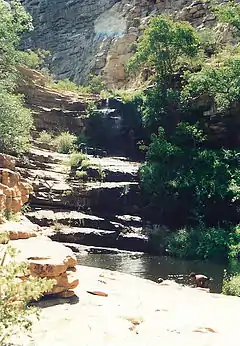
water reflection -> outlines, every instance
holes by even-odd
[[[79,264],[89,266],[118,271],[148,279],[155,281],[160,277],[164,279],[173,279],[182,284],[188,284],[188,276],[190,272],[202,273],[213,278],[213,282],[211,284],[211,291],[213,292],[220,293],[222,289],[224,270],[229,274],[240,272],[240,263],[236,261],[229,263],[215,263],[207,261],[193,261],[181,260],[168,257],[164,257],[144,255],[143,256],[123,254],[114,255],[106,254],[90,254],[83,256],[79,255],[78,260]]]

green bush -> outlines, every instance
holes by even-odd
[[[208,227],[203,224],[195,227],[186,227],[182,229],[172,233],[168,238],[167,244],[167,250],[169,255],[182,258],[199,259],[226,259],[228,256],[231,233],[229,229],[218,228],[212,227]]]
[[[87,172],[82,170],[79,171],[79,169],[76,173],[76,177],[80,180],[86,180],[87,178]]]
[[[87,156],[84,154],[80,152],[73,152],[70,156],[68,161],[67,163],[71,168],[72,169],[76,169],[80,167],[82,167],[83,164],[84,166],[86,162],[89,162],[89,160],[87,160]]]
[[[49,144],[51,143],[53,138],[52,139],[52,134],[45,131],[42,131],[39,136],[38,139],[38,141],[43,143],[45,144]]]
[[[152,142],[147,153],[147,162],[141,167],[140,176],[142,191],[148,204],[152,207],[154,206],[156,212],[163,221],[178,221],[180,223],[176,226],[197,222],[201,219],[205,222],[214,224],[218,222],[219,218],[213,219],[218,214],[215,212],[221,210],[222,219],[226,221],[231,221],[232,214],[234,211],[234,201],[239,198],[239,181],[240,177],[238,165],[238,153],[233,150],[223,150],[225,149],[212,150],[199,147],[199,143],[204,139],[198,129],[185,123],[178,126],[178,130],[175,134],[175,139],[167,140],[163,129],[159,127],[159,135],[152,135]],[[172,215],[176,216],[173,220]]]
[[[56,148],[59,153],[63,153],[66,154],[71,153],[74,149],[77,138],[76,136],[71,134],[68,132],[62,132],[60,135],[55,138],[53,142],[56,147]]]
[[[0,344],[5,345],[11,336],[22,330],[26,332],[31,330],[32,323],[31,316],[38,314],[38,309],[29,306],[29,302],[39,299],[44,294],[42,293],[47,292],[53,287],[53,281],[45,279],[35,278],[28,276],[28,266],[24,263],[18,263],[13,260],[16,253],[15,249],[5,245],[6,248],[5,253],[2,252],[0,267],[0,288],[1,286],[0,295]],[[6,265],[4,262],[7,255],[13,258]],[[25,276],[27,277],[24,281],[19,278]]]
[[[233,276],[228,280],[225,279],[223,283],[222,293],[226,295],[229,295],[236,296],[240,297],[240,275],[236,275],[234,276]]]
[[[4,90],[0,91],[0,151],[5,152],[21,153],[27,149],[29,144],[30,134],[30,130],[33,125],[33,121],[31,113],[28,109],[23,106],[22,99],[18,96],[13,95]]]

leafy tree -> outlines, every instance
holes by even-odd
[[[199,40],[195,30],[188,22],[175,22],[171,19],[162,15],[151,18],[149,25],[139,40],[135,54],[129,63],[129,69],[135,71],[139,69],[139,67],[146,67],[155,71],[157,79],[162,80],[166,86],[168,77],[178,70],[178,69],[185,58],[193,57],[197,55],[199,44]]]
[[[0,151],[16,153],[19,153],[27,149],[28,147],[30,132],[33,122],[30,110],[29,110],[23,106],[23,103],[20,97],[0,90]]]
[[[23,61],[23,53],[18,48],[21,35],[23,32],[32,28],[31,23],[31,18],[21,5],[20,1],[8,1],[0,0],[0,11],[1,15],[0,28],[0,151],[9,152],[14,152],[18,153],[26,150],[30,134],[30,130],[32,126],[32,119],[30,111],[25,108],[20,97],[16,96],[13,92],[17,82],[18,74],[17,66]]]
[[[224,110],[228,108],[236,101],[240,99],[240,56],[239,54],[230,58],[226,58],[221,61],[213,61],[211,65],[207,65],[203,67],[201,71],[194,73],[190,73],[185,76],[187,82],[184,87],[182,91],[182,101],[186,101],[191,102],[200,96],[205,94],[214,99],[214,103],[216,107],[220,110]]]
[[[163,128],[159,128],[159,135],[152,135],[152,140],[147,153],[147,161],[142,167],[140,173],[142,188],[147,201],[150,208],[157,214],[161,221],[168,223],[173,226],[181,226],[187,224],[195,224],[201,220],[214,225],[219,221],[218,214],[221,210],[221,219],[231,221],[233,217],[235,205],[234,203],[240,196],[238,187],[239,185],[240,174],[238,166],[237,152],[223,149],[213,150],[201,148],[200,145],[204,139],[201,132],[194,126],[185,123],[179,123],[175,136],[167,140]],[[172,220],[172,215],[176,216]]]
[[[21,62],[22,54],[18,48],[21,36],[24,32],[32,28],[31,17],[24,9],[20,2],[21,1],[8,1],[0,0],[0,11],[1,15],[0,28],[0,88],[12,88],[16,79],[16,69],[17,65]]]

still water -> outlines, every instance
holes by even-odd
[[[112,270],[130,274],[155,281],[160,277],[164,279],[172,279],[181,284],[189,284],[188,279],[188,275],[192,272],[204,274],[213,278],[211,285],[211,292],[220,293],[222,289],[223,279],[225,275],[231,275],[235,273],[240,273],[240,262],[236,261],[233,261],[229,263],[217,263],[206,261],[200,261],[198,260],[194,261],[182,260],[169,257],[128,254],[90,254],[86,255],[78,255],[78,263],[85,266],[97,267],[99,268]]]

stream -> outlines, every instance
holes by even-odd
[[[212,293],[221,293],[222,289],[224,275],[228,276],[236,273],[240,273],[240,262],[236,261],[232,261],[227,263],[216,263],[208,261],[190,260],[183,260],[169,257],[131,254],[116,254],[112,255],[108,254],[90,254],[86,255],[78,255],[78,263],[81,265],[101,268],[131,274],[146,279],[155,281],[159,278],[174,280],[179,283],[185,285],[189,285],[188,276],[191,272],[202,273],[212,278],[210,288]]]

